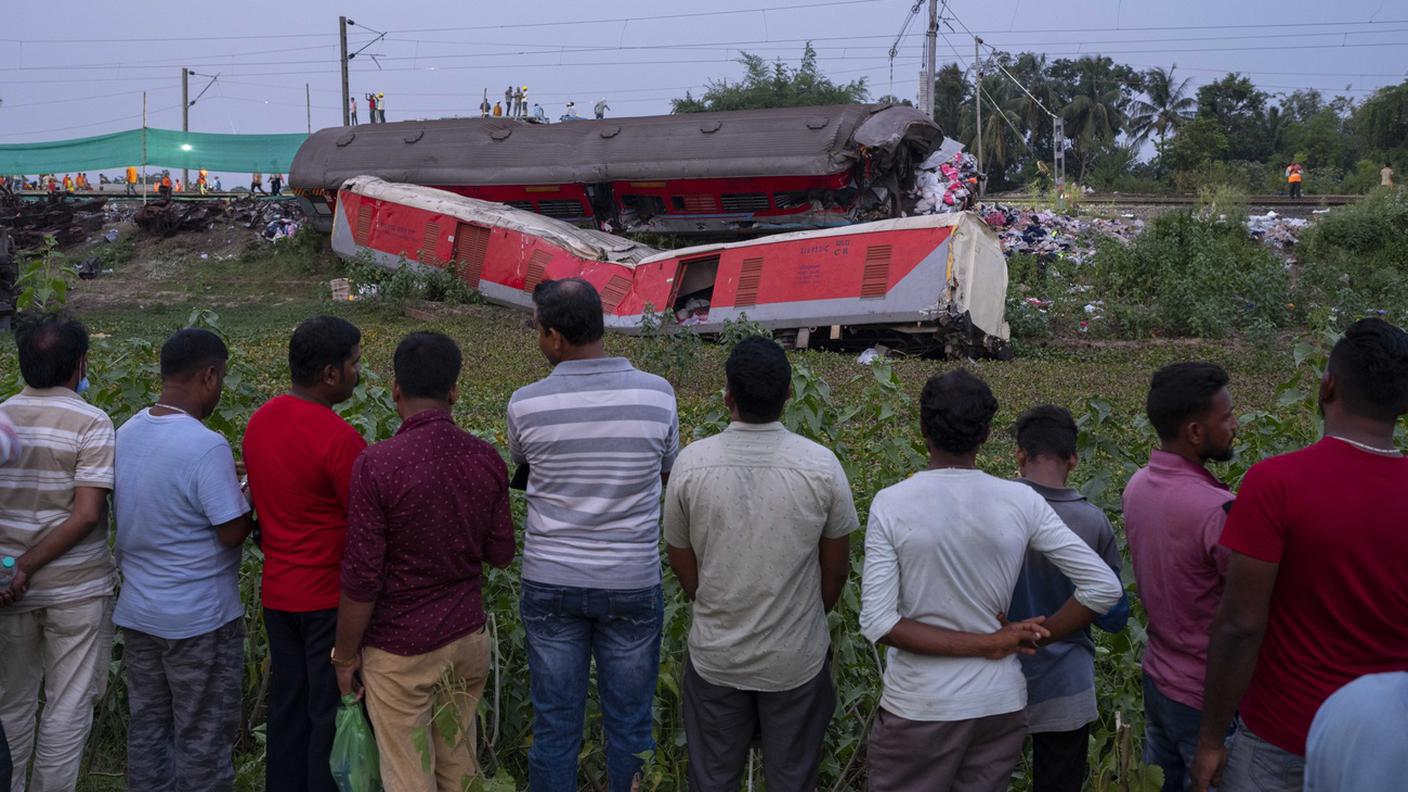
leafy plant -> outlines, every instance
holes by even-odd
[[[64,306],[70,286],[76,276],[76,272],[64,254],[60,252],[54,236],[46,236],[43,252],[32,258],[22,268],[16,283],[19,294],[16,304],[17,310],[47,312],[59,310]]]

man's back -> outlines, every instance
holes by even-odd
[[[262,405],[250,419],[243,444],[251,491],[260,520],[262,550],[265,556],[262,592],[263,604],[272,609],[303,612],[337,607],[339,592],[339,573],[345,536],[347,503],[352,464],[366,444],[357,432],[328,407],[284,394]]]
[[[65,387],[37,389],[27,387],[0,405],[15,426],[23,451],[13,464],[0,470],[0,554],[19,557],[52,529],[66,520],[72,511],[75,486],[112,490],[115,441],[112,424],[108,416]],[[31,578],[27,595],[11,609],[27,610],[84,598],[111,594],[117,581],[105,530],[99,527],[62,556],[48,564]]]
[[[530,464],[522,577],[537,583],[605,589],[638,589],[660,583],[658,532],[661,473],[669,471],[678,452],[678,425],[673,388],[663,378],[636,370],[624,357],[561,361],[549,377],[515,391],[508,406],[510,452],[514,462]]]
[[[1124,492],[1125,529],[1139,593],[1148,614],[1148,645],[1143,668],[1165,696],[1194,709],[1201,708],[1209,629],[1222,592],[1228,554],[1217,545],[1226,516],[1225,507],[1235,496],[1200,466],[1169,452],[1154,450],[1149,465],[1134,474]]]
[[[830,450],[788,431],[779,423],[754,424],[735,422],[724,433],[693,443],[682,451],[673,469],[665,507],[665,537],[672,546],[692,549],[698,561],[698,584],[689,639],[690,660],[701,677],[712,684],[739,689],[776,691],[793,689],[813,678],[821,669],[830,642],[822,600],[818,544],[823,537],[842,537],[859,527],[847,480],[838,460]]]
[[[1295,754],[1305,754],[1306,734],[1317,710],[1329,695],[1362,674],[1408,670],[1408,499],[1408,460],[1371,454],[1329,437],[1306,449],[1259,462],[1247,473],[1222,541],[1229,549],[1262,561],[1279,564],[1266,631],[1252,680],[1241,702],[1240,713],[1249,728],[1261,738]]]

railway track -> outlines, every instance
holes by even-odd
[[[1198,196],[1185,194],[1088,193],[1078,201],[1083,204],[1146,206],[1174,206],[1197,205]],[[1362,199],[1364,195],[1311,195],[1298,198],[1277,194],[1278,195],[1249,195],[1246,203],[1250,206],[1318,208],[1324,206],[1340,206],[1355,203]],[[989,194],[984,200],[1010,204],[1029,204],[1039,200],[1045,202],[1051,199],[1024,193]]]

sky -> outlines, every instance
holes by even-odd
[[[893,65],[889,56],[914,0],[655,0],[488,2],[477,0],[402,0],[399,4],[358,0],[242,0],[238,3],[203,0],[68,0],[44,2],[0,0],[0,144],[53,140],[138,128],[146,92],[148,126],[180,129],[180,68],[192,69],[190,129],[203,132],[262,133],[306,131],[310,108],[313,129],[341,124],[337,16],[350,17],[351,93],[385,92],[388,121],[475,115],[485,90],[491,103],[510,85],[527,85],[529,97],[555,119],[571,99],[587,114],[598,99],[606,99],[612,116],[668,114],[672,97],[701,93],[711,80],[738,79],[740,50],[795,64],[807,40],[813,41],[822,71],[840,83],[865,76],[872,99],[887,94],[915,98],[928,10],[922,8],[899,41]],[[1128,0],[954,0],[945,4],[948,21],[938,45],[939,64],[972,62],[974,34],[999,50],[1046,52],[1052,59],[1099,53],[1140,68],[1173,65],[1196,86],[1239,70],[1273,95],[1307,87],[1358,98],[1408,76],[1408,4],[1401,0],[1182,0],[1176,3]]]

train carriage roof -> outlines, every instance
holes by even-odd
[[[837,105],[573,121],[542,125],[501,117],[398,122],[322,129],[310,136],[297,153],[290,170],[291,188],[335,188],[354,175],[373,174],[388,180],[422,184],[461,185],[596,183],[605,181],[822,175],[843,171],[858,159],[862,148],[886,158],[906,147],[917,162],[943,139],[939,127],[914,108],[897,105]]]

